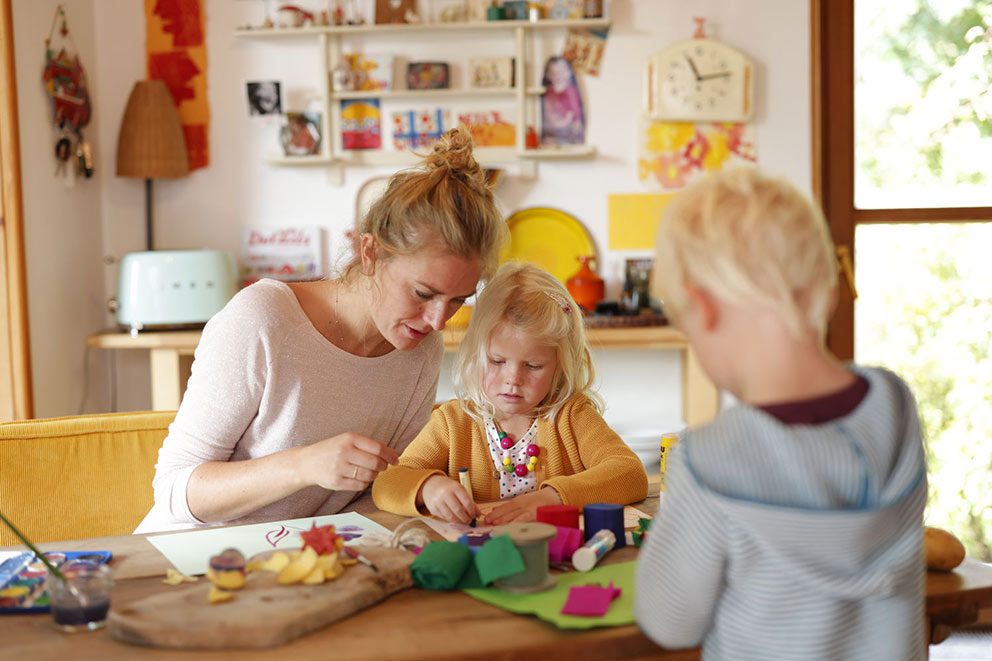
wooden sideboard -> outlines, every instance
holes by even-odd
[[[150,351],[151,371],[152,409],[157,410],[174,410],[178,408],[189,375],[195,349],[200,339],[201,331],[175,331],[143,332],[134,335],[119,331],[105,331],[88,336],[87,343],[90,347],[112,350],[146,350]],[[651,349],[677,351],[682,357],[682,397],[683,419],[689,425],[701,424],[713,418],[719,408],[719,392],[706,376],[682,334],[667,325],[623,328],[590,328],[587,333],[593,349]],[[443,331],[445,350],[455,351],[465,333],[465,328],[449,328]]]

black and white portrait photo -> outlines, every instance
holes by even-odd
[[[276,81],[251,81],[246,84],[249,109],[250,115],[282,114],[280,82]]]

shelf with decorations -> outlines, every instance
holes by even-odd
[[[319,153],[307,156],[287,156],[267,159],[270,165],[282,167],[326,167],[332,184],[343,184],[344,170],[349,166],[403,166],[415,164],[419,158],[415,152],[424,152],[427,148],[391,149],[381,140],[385,119],[381,104],[398,100],[426,100],[443,106],[457,100],[492,99],[510,103],[516,117],[502,122],[512,125],[512,133],[502,146],[478,146],[477,158],[484,167],[514,167],[522,178],[536,177],[538,162],[593,158],[597,151],[590,144],[573,144],[558,146],[534,146],[534,135],[527,135],[539,123],[532,104],[548,91],[543,84],[528,84],[528,73],[539,73],[532,52],[531,33],[551,29],[606,29],[612,22],[605,18],[481,21],[440,23],[337,25],[274,28],[240,28],[234,32],[239,37],[250,39],[310,38],[318,41],[321,60],[318,96],[324,100],[320,124],[321,141]],[[493,87],[469,87],[426,89],[410,89],[395,85],[387,89],[356,90],[335,88],[333,81],[335,72],[348,67],[343,49],[349,35],[393,39],[406,35],[444,33],[446,42],[452,42],[454,34],[480,32],[509,33],[513,38],[510,82],[515,84]],[[372,107],[366,110],[374,115],[380,131],[378,146],[359,148],[345,144],[342,132],[344,125],[341,111],[346,104],[359,104],[368,99]]]

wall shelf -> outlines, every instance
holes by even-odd
[[[321,115],[321,145],[319,154],[301,157],[275,157],[267,159],[268,164],[279,167],[326,167],[331,185],[343,184],[345,168],[349,166],[413,166],[422,158],[412,152],[391,149],[384,141],[383,147],[373,150],[347,150],[343,148],[341,133],[341,101],[358,99],[399,100],[417,100],[441,105],[448,100],[480,98],[502,99],[514,105],[516,124],[515,144],[511,147],[478,147],[475,158],[485,167],[514,166],[523,178],[536,178],[538,162],[593,158],[598,152],[590,145],[529,149],[525,146],[526,127],[538,125],[537,117],[528,122],[531,103],[546,92],[544,85],[527,85],[528,74],[537,74],[528,35],[539,30],[578,28],[593,29],[610,27],[609,18],[589,19],[522,21],[485,21],[450,23],[397,24],[368,24],[357,26],[312,26],[297,28],[237,29],[235,35],[242,38],[261,39],[311,38],[319,42],[321,79],[318,83],[318,96],[324,100]],[[428,90],[399,89],[364,91],[333,91],[330,85],[331,72],[343,61],[342,44],[351,34],[394,39],[405,35],[446,33],[445,42],[453,41],[459,33],[480,32],[508,33],[513,39],[514,75],[517,85],[509,88],[463,88]],[[386,112],[381,109],[380,128],[387,126]],[[403,79],[394,73],[394,81]]]
[[[444,23],[394,24],[365,24],[354,26],[311,26],[295,28],[237,28],[234,34],[239,37],[265,39],[282,39],[298,37],[311,37],[321,35],[394,34],[412,33],[486,31],[513,30],[517,29],[538,30],[557,28],[580,28],[590,29],[610,27],[611,21],[605,18],[559,20],[546,19],[533,22],[517,20],[458,22]]]

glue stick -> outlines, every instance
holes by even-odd
[[[660,443],[660,466],[659,468],[660,478],[659,491],[665,491],[665,478],[667,466],[668,452],[678,443],[679,439],[678,435],[673,433],[667,433],[662,435]]]
[[[575,568],[580,571],[588,571],[592,569],[603,556],[615,546],[616,542],[616,537],[612,531],[607,529],[601,529],[594,535],[581,547],[574,552],[572,558],[572,563]]]

